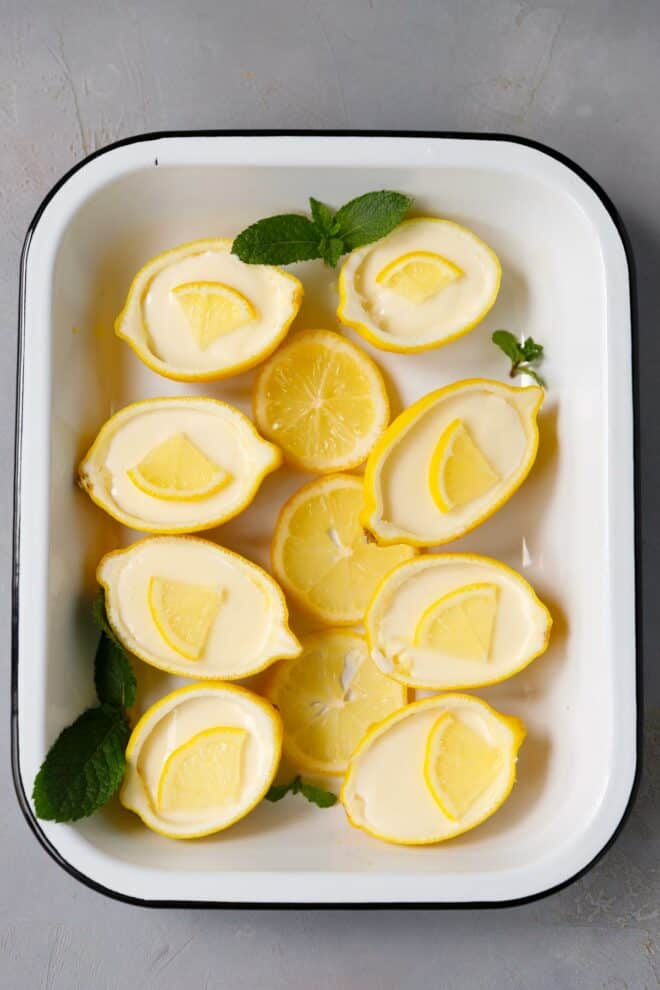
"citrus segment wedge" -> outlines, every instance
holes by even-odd
[[[149,584],[149,606],[153,619],[163,638],[177,653],[190,660],[198,660],[204,649],[211,627],[217,616],[222,598],[222,592],[216,588],[157,577],[153,577]]]
[[[200,281],[186,283],[176,286],[172,291],[185,315],[198,346],[204,351],[220,337],[232,332],[256,319],[257,315],[255,308],[248,298],[231,286],[219,282]]]
[[[430,251],[412,251],[400,256],[387,264],[376,277],[376,281],[414,303],[420,304],[425,302],[464,274],[462,270],[452,262],[438,254]]]
[[[134,467],[127,472],[130,479],[140,490],[155,498],[170,500],[199,500],[214,494],[230,481],[231,475],[212,461],[182,432],[172,436],[155,447]]]
[[[461,507],[487,494],[499,481],[499,477],[472,438],[469,431],[459,418],[448,425],[439,440],[429,464],[429,482],[432,495],[438,507],[444,512],[448,512],[457,507]]]
[[[459,821],[474,803],[495,780],[504,760],[502,748],[490,745],[483,735],[477,732],[451,712],[446,712],[437,721],[429,734],[425,757],[425,778],[430,790],[441,809],[453,821]]]
[[[245,729],[233,727],[217,727],[199,732],[170,754],[164,764],[158,787],[158,809],[164,813],[181,812],[206,812],[222,806],[236,799],[241,784],[242,754],[248,733]]]
[[[414,638],[415,644],[456,658],[486,662],[490,657],[497,607],[499,589],[497,585],[483,582],[467,586],[448,593],[426,608],[416,628]]]

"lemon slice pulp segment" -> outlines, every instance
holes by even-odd
[[[127,472],[130,479],[140,490],[158,499],[194,501],[213,495],[229,482],[231,475],[211,460],[183,433],[173,435],[153,448],[138,464]]]
[[[350,625],[362,621],[368,603],[379,582],[390,569],[414,555],[414,549],[401,545],[382,547],[371,540],[358,520],[363,500],[362,479],[346,475],[333,475],[310,483],[294,494],[284,507],[278,520],[273,537],[272,558],[276,576],[300,606],[320,620],[331,624]]]
[[[376,276],[376,282],[394,291],[411,302],[418,304],[424,303],[450,284],[460,278],[464,273],[457,265],[435,252],[421,250],[406,253],[387,264]]]
[[[257,314],[253,304],[239,290],[220,282],[198,281],[177,285],[172,291],[183,310],[191,330],[200,348],[204,350],[220,337],[232,332],[255,319]]]
[[[415,631],[414,643],[453,657],[470,660],[487,661],[490,655],[498,603],[498,585],[483,582],[471,584],[448,593],[428,607],[423,613]]]
[[[190,812],[204,812],[227,804],[238,797],[241,783],[241,768],[243,748],[248,734],[245,729],[234,727],[215,727],[198,733],[172,752],[165,761],[158,785],[158,808],[163,813]]]
[[[484,495],[494,487],[500,479],[470,435],[468,429],[460,419],[456,419],[445,428],[432,455],[429,467],[429,482],[432,496],[437,506],[444,512],[463,506]]]
[[[218,589],[157,577],[153,577],[149,583],[148,602],[151,615],[163,639],[181,655],[190,660],[198,660],[202,654],[211,628],[217,616],[223,594]]]
[[[268,691],[269,700],[279,709],[284,725],[284,750],[299,769],[322,774],[343,773],[356,746],[370,726],[404,705],[406,701],[406,689],[382,674],[370,658],[365,640],[355,632],[339,629],[330,629],[308,636],[303,642],[303,652],[300,657],[282,662],[277,668]]]
[[[500,748],[490,745],[481,735],[452,713],[447,711],[437,721],[429,734],[425,757],[425,779],[433,796],[443,812],[454,821],[459,820],[495,780],[503,764],[503,755]]]

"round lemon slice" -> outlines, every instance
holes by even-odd
[[[223,378],[252,368],[275,350],[284,338],[301,305],[303,290],[298,278],[272,266],[247,265],[231,253],[232,239],[219,238],[195,241],[162,253],[147,263],[133,279],[124,308],[115,322],[115,334],[128,343],[142,361],[159,374],[180,381],[197,381]]]
[[[537,386],[517,388],[486,379],[471,379],[446,386],[420,399],[393,421],[374,447],[365,468],[365,506],[360,519],[381,543],[404,542],[423,547],[443,544],[458,538],[484,521],[506,502],[522,483],[531,469],[538,449],[537,414],[543,400],[543,390]]]
[[[384,673],[408,686],[436,690],[477,687],[499,682],[520,671],[547,649],[552,623],[551,615],[530,586],[518,573],[498,561],[472,554],[431,554],[419,556],[398,566],[385,576],[370,602],[365,619],[365,629],[372,659]]]
[[[97,579],[104,590],[108,620],[117,637],[129,651],[150,665],[180,676],[229,680],[245,677],[264,669],[276,659],[297,656],[302,648],[288,627],[288,614],[284,597],[277,583],[261,568],[240,556],[209,541],[193,537],[162,536],[147,538],[104,556],[97,568]]]
[[[367,604],[382,577],[397,564],[412,557],[415,551],[405,545],[382,547],[372,541],[359,522],[359,514],[363,503],[362,480],[348,475],[336,475],[316,480],[304,486],[290,498],[281,511],[274,531],[272,545],[272,563],[274,572],[284,588],[301,608],[322,622],[338,625],[352,625],[362,621]]]
[[[389,418],[389,404],[382,376],[374,363],[362,350],[340,335],[326,330],[313,330],[296,335],[261,368],[255,383],[253,402],[255,421],[262,434],[280,446],[286,459],[296,467],[325,473],[354,467],[363,461],[386,426]]]
[[[281,714],[284,725],[284,752],[299,770],[319,774],[342,774],[346,769],[350,756],[366,731],[374,724],[406,703],[406,689],[381,673],[371,660],[364,639],[354,632],[340,629],[330,629],[306,637],[303,641],[303,652],[299,657],[284,661],[276,667],[267,692],[268,697]]]
[[[132,528],[148,532],[163,533],[191,532],[214,527],[238,514],[251,502],[265,476],[281,464],[279,449],[261,438],[247,417],[229,404],[209,398],[173,397],[145,400],[125,407],[104,424],[79,468],[80,483],[94,501],[112,517]]]
[[[396,712],[369,730],[351,758],[341,794],[341,799],[350,823],[378,839],[408,845],[420,845],[441,842],[474,828],[488,818],[504,803],[514,784],[518,750],[524,738],[526,728],[518,718],[502,715],[478,698],[459,694],[449,694],[418,701]]]
[[[248,814],[263,797],[272,783],[280,759],[282,731],[280,717],[269,703],[246,689],[221,683],[192,684],[170,693],[148,709],[133,730],[126,751],[126,770],[120,794],[121,804],[136,813],[149,828],[171,838],[195,838],[223,830]]]
[[[381,240],[356,249],[348,256],[340,272],[338,317],[341,322],[354,328],[373,345],[385,350],[400,352],[414,352],[440,346],[466,333],[482,320],[492,307],[498,294],[501,278],[501,266],[494,252],[471,231],[453,222],[438,218],[426,217],[407,220]]]

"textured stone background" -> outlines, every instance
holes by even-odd
[[[10,784],[7,723],[2,730],[0,838],[0,986],[4,990],[151,988],[307,988],[322,982],[341,987],[506,990],[590,988],[650,990],[660,985],[659,932],[660,778],[658,774],[660,674],[657,658],[660,618],[654,599],[660,571],[657,546],[660,540],[660,456],[657,385],[660,374],[660,193],[657,163],[660,152],[660,4],[655,0],[529,0],[333,0],[143,0],[135,5],[122,0],[0,0],[0,415],[0,462],[9,464],[12,456],[18,256],[26,227],[41,198],[64,171],[96,147],[140,131],[212,127],[448,129],[510,132],[547,142],[575,159],[600,181],[616,203],[632,236],[639,275],[641,358],[646,682],[646,768],[637,804],[618,842],[586,877],[554,897],[528,906],[491,912],[241,912],[147,911],[111,902],[75,883],[40,850],[20,817]],[[5,637],[5,691],[9,685],[10,471],[0,489],[1,616]]]

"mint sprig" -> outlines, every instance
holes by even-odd
[[[247,263],[284,265],[299,261],[321,259],[334,269],[342,255],[358,247],[375,241],[387,235],[401,222],[412,204],[412,198],[397,192],[383,190],[365,194],[350,201],[334,213],[329,206],[314,198],[310,198],[311,218],[296,214],[283,214],[263,219],[249,226],[236,237],[231,252]]]
[[[321,808],[331,807],[337,803],[337,794],[303,781],[299,774],[288,783],[272,786],[265,796],[266,800],[274,803],[280,801],[288,794],[301,794],[310,802]]]
[[[544,355],[544,348],[530,337],[524,338],[521,342],[510,331],[499,329],[492,334],[492,342],[511,360],[511,367],[509,373],[510,377],[514,378],[521,374],[525,374],[531,377],[542,387],[546,387],[545,381],[532,365],[537,364],[541,361]]]
[[[94,679],[99,705],[86,710],[69,726],[62,731],[51,747],[35,779],[33,790],[33,798],[36,814],[41,819],[62,822],[75,821],[90,815],[109,800],[120,786],[125,770],[125,748],[131,733],[125,710],[135,702],[136,679],[125,652],[108,623],[102,590],[93,605],[92,613],[102,632],[94,663]]]

